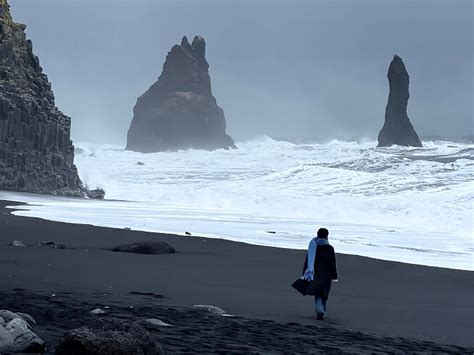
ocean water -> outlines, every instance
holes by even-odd
[[[331,241],[339,252],[410,263],[459,269],[474,270],[473,250],[474,184],[474,145],[444,141],[424,142],[425,148],[375,148],[376,141],[360,142],[333,141],[323,144],[295,144],[262,137],[251,141],[238,143],[239,150],[187,151],[146,154],[125,151],[120,146],[75,143],[86,152],[75,156],[81,178],[91,189],[100,186],[106,190],[107,201],[83,200],[25,194],[0,192],[0,198],[31,203],[15,214],[61,221],[92,224],[112,227],[183,234],[189,232],[195,235],[239,241],[260,245],[304,249],[319,227],[328,227]]]

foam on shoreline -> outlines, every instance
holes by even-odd
[[[135,202],[106,200],[102,201],[37,195],[9,192],[0,192],[0,199],[27,203],[27,205],[13,206],[15,216],[36,217],[53,221],[93,225],[114,228],[129,228],[142,231],[168,233],[183,235],[187,232],[203,237],[223,239],[257,245],[295,249],[306,249],[309,240],[313,237],[315,225],[326,225],[331,231],[331,242],[339,253],[358,255],[379,259],[414,264],[465,270],[474,270],[472,260],[472,240],[467,236],[463,238],[456,234],[447,235],[446,232],[423,232],[416,229],[352,223],[342,223],[300,219],[255,217],[250,214],[211,210],[167,206],[146,202]]]

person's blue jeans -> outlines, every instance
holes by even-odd
[[[326,305],[327,301],[322,299],[323,298],[315,296],[315,303],[316,313],[325,315],[326,313]]]

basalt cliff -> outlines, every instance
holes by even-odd
[[[74,148],[70,138],[71,119],[58,110],[50,84],[40,65],[38,57],[34,55],[31,41],[26,39],[25,30],[26,26],[13,21],[7,0],[0,0],[0,189],[62,195],[104,197],[100,190],[92,193],[83,187],[74,164]]]

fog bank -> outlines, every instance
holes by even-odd
[[[116,1],[12,0],[11,5],[15,21],[28,24],[27,33],[53,86],[59,108],[73,119],[73,140],[124,144],[136,99],[159,77],[167,51],[185,35],[201,34],[206,40],[214,95],[226,114],[229,133],[238,140],[264,134],[277,138],[375,138],[383,123],[388,90],[386,74],[392,56],[396,53],[403,58],[411,79],[408,113],[420,136],[458,137],[473,134],[473,6],[471,1],[307,1]]]

